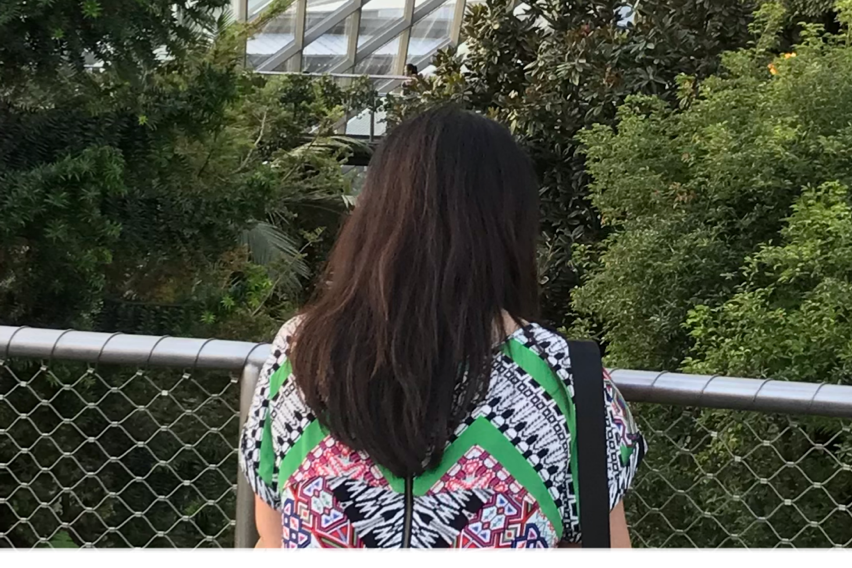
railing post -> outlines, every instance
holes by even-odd
[[[254,494],[243,473],[239,470],[237,484],[236,521],[235,532],[235,548],[253,548],[257,544],[258,538],[255,521]],[[240,385],[240,398],[239,429],[240,433],[247,418],[261,368],[257,364],[247,363],[243,370]]]

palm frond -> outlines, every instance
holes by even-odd
[[[371,148],[368,142],[364,140],[361,140],[351,137],[339,135],[329,137],[329,140],[334,144],[353,150],[361,151],[367,153],[371,153]]]
[[[354,208],[357,200],[357,195],[345,194],[340,196],[341,197],[345,206],[349,209]]]
[[[258,221],[251,228],[244,231],[240,237],[240,244],[247,246],[252,261],[262,266],[269,266],[282,259],[295,275],[305,277],[309,276],[309,271],[301,256],[298,245],[291,235],[287,234],[278,227],[266,222]]]
[[[291,150],[289,154],[294,157],[306,157],[318,154],[326,155],[328,151],[339,152],[353,152],[357,151],[370,152],[370,146],[362,141],[350,137],[335,135],[333,136],[324,136],[316,138]]]

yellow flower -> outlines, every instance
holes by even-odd
[[[769,63],[768,66],[768,68],[771,74],[773,75],[777,75],[778,72],[774,64],[773,63]]]
[[[785,59],[789,59],[797,56],[795,52],[790,52],[792,53],[785,53],[784,56]]]

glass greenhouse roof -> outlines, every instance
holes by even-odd
[[[247,47],[248,64],[259,72],[294,72],[367,75],[399,79],[403,76],[407,65],[412,64],[421,70],[428,67],[434,54],[441,49],[458,43],[463,15],[466,7],[483,0],[296,0],[288,10],[267,25],[263,31],[249,41]],[[270,0],[236,0],[244,2],[239,12],[248,20],[255,18],[268,6]],[[385,88],[395,87],[390,82]]]

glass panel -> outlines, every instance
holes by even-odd
[[[411,31],[406,64],[419,64],[425,68],[425,64],[442,44],[449,38],[455,10],[456,0],[448,0],[413,26]]]
[[[309,73],[323,73],[330,72],[332,68],[345,61],[347,57],[348,37],[347,30],[353,28],[354,13],[335,26],[325,34],[304,48],[302,60],[302,71]]]
[[[514,15],[519,18],[523,18],[527,16],[527,12],[530,10],[530,6],[526,3],[519,3],[513,11]]]
[[[370,111],[363,111],[348,121],[346,128],[346,135],[354,137],[365,137],[369,138],[371,134],[375,137],[381,136],[385,133],[386,127],[385,119],[387,115],[380,109],[375,115],[371,115]]]
[[[361,18],[359,30],[358,45],[359,47],[371,39],[385,28],[399,21],[403,20],[404,14],[405,0],[370,0],[361,8]]]
[[[294,36],[296,24],[296,7],[294,3],[286,11],[267,24],[261,32],[248,40],[246,48],[247,64],[250,68],[255,68],[263,61],[295,41]]]
[[[310,30],[324,19],[330,16],[337,10],[347,3],[346,0],[307,0],[306,13],[306,30]]]
[[[252,21],[266,8],[272,3],[272,0],[247,0],[247,17],[248,21]],[[293,8],[294,6],[289,7]]]
[[[297,54],[275,67],[272,71],[279,72],[296,73],[301,72],[301,54],[297,52]]]
[[[398,35],[397,37],[379,48],[355,66],[355,73],[369,75],[391,75],[396,63],[398,56],[400,39]]]

